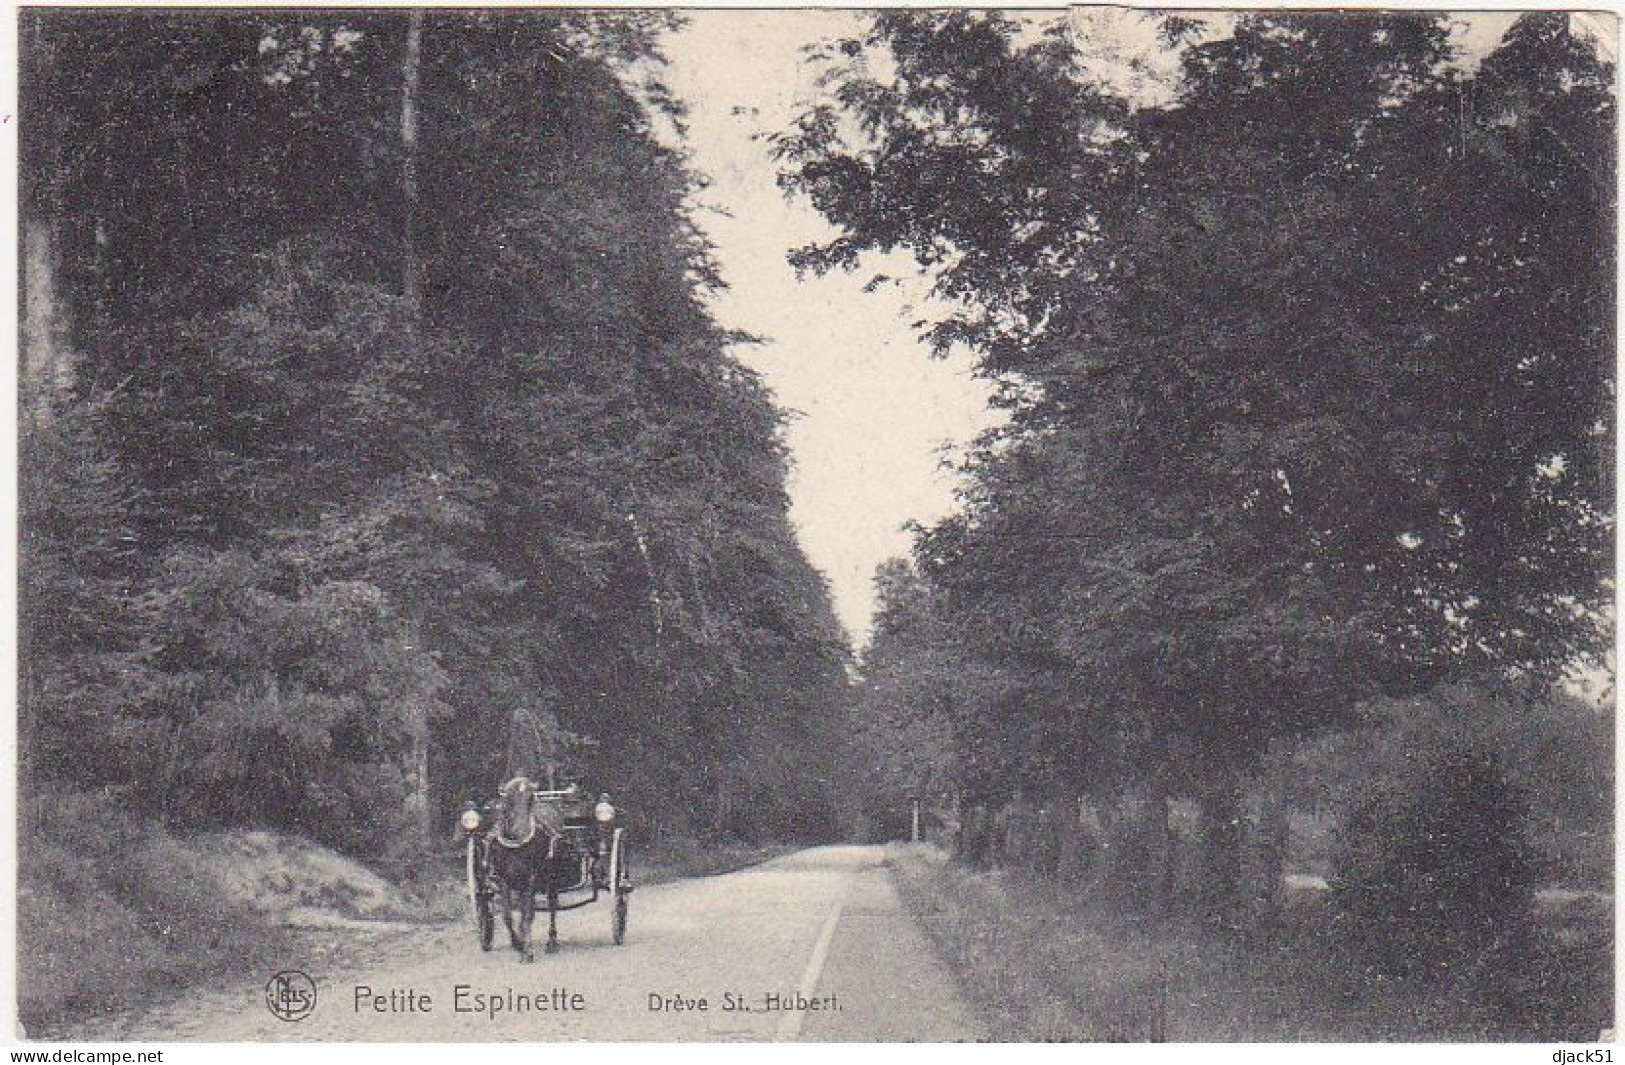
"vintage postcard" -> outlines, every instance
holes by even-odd
[[[1063,8],[753,9],[21,6],[15,27],[17,244],[17,653],[13,1043],[143,1042],[1552,1043],[1602,1045],[1614,1038],[1616,23],[1610,13]]]

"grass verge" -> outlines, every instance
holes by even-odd
[[[88,1025],[172,1002],[202,985],[256,985],[293,959],[314,970],[359,945],[374,949],[415,934],[424,922],[464,920],[468,913],[460,846],[416,867],[405,884],[389,884],[355,862],[306,841],[259,832],[187,837],[123,811],[104,797],[60,792],[41,802],[39,823],[19,840],[17,1014],[29,1039],[68,1038]],[[635,852],[634,879],[640,885],[731,872],[797,849],[792,845],[719,843],[674,839]]]
[[[89,1023],[174,1000],[199,985],[262,981],[293,957],[320,963],[336,943],[335,923],[342,926],[347,943],[401,936],[430,916],[425,904],[357,863],[308,841],[266,832],[243,831],[182,834],[131,813],[110,796],[56,790],[42,797],[28,832],[19,833],[17,1014],[29,1038],[63,1037]]]
[[[1601,1028],[1612,1026],[1612,910],[1543,917],[1541,940],[1525,972],[1497,974],[1495,987],[1472,981],[1403,982],[1368,972],[1337,945],[1329,912],[1322,903],[1299,907],[1274,932],[1245,939],[1226,936],[1187,921],[1130,918],[1074,891],[1005,871],[973,872],[949,862],[939,849],[897,848],[891,861],[901,894],[1001,1041],[1595,1041]]]

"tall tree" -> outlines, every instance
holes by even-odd
[[[1246,15],[1226,33],[1194,34],[1188,19],[1166,20],[1165,43],[1184,57],[1179,93],[1166,105],[1119,97],[1086,77],[1089,43],[989,14],[892,13],[830,51],[829,94],[778,141],[788,187],[806,193],[841,233],[796,257],[808,269],[855,267],[865,252],[908,249],[959,309],[929,329],[939,345],[969,344],[1011,418],[986,438],[969,466],[965,510],[923,536],[918,552],[950,618],[991,657],[1048,681],[1060,700],[1034,696],[984,710],[1023,774],[1174,786],[1212,805],[1214,825],[1233,823],[1234,783],[1274,740],[1337,725],[1361,697],[1487,674],[1557,681],[1571,664],[1597,661],[1606,642],[1612,476],[1596,459],[1612,407],[1609,272],[1611,73],[1563,16],[1528,16],[1472,77],[1459,72],[1445,22],[1429,15]],[[1544,241],[1571,240],[1580,260]]]
[[[118,556],[117,578],[152,593],[152,612],[134,625],[155,670],[155,764],[170,790],[227,820],[274,820],[358,847],[366,836],[425,837],[427,815],[498,779],[515,714],[557,712],[565,729],[595,738],[583,768],[663,830],[741,830],[754,803],[770,832],[829,831],[816,774],[835,735],[822,718],[845,691],[845,649],[820,578],[801,555],[789,523],[779,413],[702,303],[716,273],[686,212],[693,176],[652,134],[648,107],[673,107],[656,76],[662,17],[573,12],[229,13],[203,18],[133,13],[42,13],[29,18],[53,49],[30,89],[63,104],[54,114],[72,155],[29,163],[58,223],[64,315],[82,352],[75,389],[110,396],[93,417],[128,493],[128,550]]]

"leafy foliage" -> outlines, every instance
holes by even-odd
[[[425,803],[445,814],[510,770],[507,738],[516,713],[556,712],[568,730],[596,739],[574,767],[656,831],[815,836],[833,831],[821,777],[837,738],[826,711],[844,696],[846,650],[820,576],[803,559],[789,524],[779,411],[701,303],[716,274],[686,208],[694,177],[652,134],[648,106],[678,111],[659,82],[658,36],[671,20],[639,13],[437,12],[422,17],[420,79],[403,82],[408,16],[385,12],[156,14],[37,13],[26,20],[31,45],[25,92],[54,104],[32,109],[26,184],[30,214],[49,230],[59,316],[77,346],[74,399],[104,451],[42,448],[26,465],[46,498],[24,520],[41,547],[25,561],[41,679],[66,669],[73,645],[128,650],[152,676],[129,673],[71,696],[31,696],[45,732],[75,714],[96,721],[48,770],[71,775],[94,763],[116,781],[160,780],[144,797],[218,820],[295,826],[353,849],[425,844]],[[121,643],[100,633],[120,599],[92,595],[56,638],[46,600],[91,578],[116,584],[144,606]],[[67,559],[70,520],[117,541]],[[401,134],[406,95],[418,110],[415,143]],[[79,432],[64,414],[52,432]]]
[[[152,668],[154,603],[126,580],[133,560],[129,519],[138,499],[97,428],[107,397],[91,395],[53,411],[25,380],[20,429],[19,511],[22,525],[18,595],[20,616],[18,737],[21,769],[28,774],[57,775],[71,770],[92,784],[127,778],[139,769],[152,730],[145,717],[154,703],[156,679]]]
[[[1132,785],[1199,793],[1251,769],[1273,741],[1343,726],[1361,700],[1485,675],[1554,684],[1575,667],[1603,667],[1608,642],[1613,488],[1607,448],[1612,406],[1612,72],[1562,14],[1524,17],[1473,73],[1463,72],[1444,20],[1428,14],[1250,14],[1221,31],[1167,26],[1183,68],[1170,102],[1121,96],[1088,74],[1091,41],[991,13],[883,13],[864,34],[825,49],[827,95],[777,140],[786,188],[805,194],[840,232],[795,257],[805,269],[856,268],[866,253],[909,250],[958,310],[926,327],[938,346],[968,345],[1010,414],[967,462],[963,511],[922,534],[916,553],[963,660],[1000,662],[1023,679],[1019,698],[984,700],[957,729],[961,768],[985,763],[1005,778],[1105,792]]]
[[[1538,870],[1525,828],[1527,813],[1523,796],[1510,784],[1494,750],[1459,734],[1412,747],[1405,761],[1374,773],[1365,796],[1343,820],[1333,897],[1344,933],[1380,971],[1432,980],[1469,979],[1487,967],[1512,965],[1528,949],[1533,929],[1533,894]]]

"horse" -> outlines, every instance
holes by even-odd
[[[498,794],[496,830],[491,851],[492,869],[502,889],[502,913],[513,948],[521,954],[523,963],[535,962],[531,938],[538,886],[546,890],[549,915],[549,929],[546,953],[558,951],[557,917],[560,888],[566,883],[571,860],[558,852],[563,835],[563,819],[556,811],[535,801],[536,784],[521,774],[504,784]],[[516,901],[519,917],[517,929],[515,923]]]

